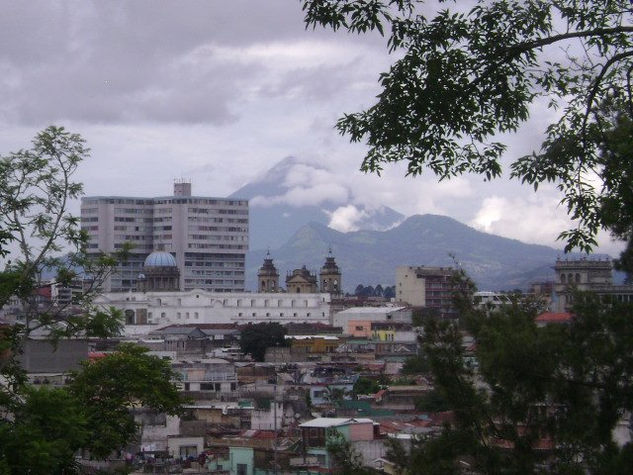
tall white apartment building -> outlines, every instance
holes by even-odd
[[[114,292],[136,290],[137,281],[143,272],[143,262],[153,250],[165,250],[173,255],[180,273],[180,290],[200,289],[216,292],[239,292],[244,290],[245,274],[245,255],[248,249],[248,200],[191,196],[191,182],[175,182],[173,196],[146,198],[115,196],[83,197],[81,205],[81,227],[90,235],[89,252],[94,253],[118,251],[127,242],[133,245],[129,258],[119,266],[104,286],[104,290]]]

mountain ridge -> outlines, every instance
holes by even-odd
[[[479,231],[452,218],[439,215],[426,214],[411,216],[398,225],[386,231],[363,230],[344,233],[332,229],[318,222],[311,222],[303,226],[284,244],[271,252],[283,281],[283,273],[304,265],[316,272],[321,266],[330,247],[343,273],[343,289],[350,292],[359,284],[394,284],[395,270],[399,265],[450,266],[460,265],[471,276],[481,290],[507,290],[515,288],[526,288],[531,281],[553,278],[551,267],[562,251],[543,245],[531,244]],[[251,276],[247,285],[254,289],[256,273],[266,251],[254,250],[249,253],[247,261],[247,275]]]

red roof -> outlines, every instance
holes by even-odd
[[[271,430],[265,430],[249,429],[240,433],[241,438],[242,437],[258,439],[275,439],[275,432]]]
[[[572,313],[566,312],[557,313],[553,312],[546,312],[536,317],[535,321],[538,323],[567,323],[571,321],[573,317]]]

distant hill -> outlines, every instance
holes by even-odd
[[[322,223],[312,222],[302,227],[284,244],[271,252],[283,285],[286,272],[303,265],[316,272],[321,268],[330,247],[343,273],[343,289],[351,293],[359,283],[367,285],[395,284],[395,267],[402,265],[454,266],[452,255],[476,282],[480,290],[507,290],[515,288],[527,288],[530,282],[553,278],[552,265],[563,252],[546,246],[530,244],[481,232],[448,217],[427,214],[409,217],[399,225],[385,231],[361,231],[342,233],[329,228]],[[247,256],[247,287],[254,290],[256,286],[256,273],[264,258],[266,250],[253,250]]]
[[[354,198],[351,188],[344,189],[339,183],[334,190],[327,180],[327,176],[334,173],[324,167],[304,162],[294,157],[287,157],[275,165],[262,176],[234,192],[230,197],[250,199],[250,249],[257,250],[280,247],[294,235],[299,228],[311,222],[329,225],[332,213],[343,207],[352,206],[361,217],[356,223],[357,229],[376,230],[385,230],[401,222],[405,216],[386,206],[370,209],[363,205],[353,204]]]

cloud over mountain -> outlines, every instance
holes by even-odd
[[[302,226],[311,221],[321,223],[344,232],[361,229],[374,230],[382,230],[390,228],[400,222],[405,217],[393,209],[383,206],[370,207],[363,204],[356,195],[348,176],[333,171],[324,166],[307,163],[294,157],[287,157],[275,165],[264,174],[235,192],[231,196],[250,199],[250,211],[251,249],[259,249],[267,247],[276,247],[282,244]]]

